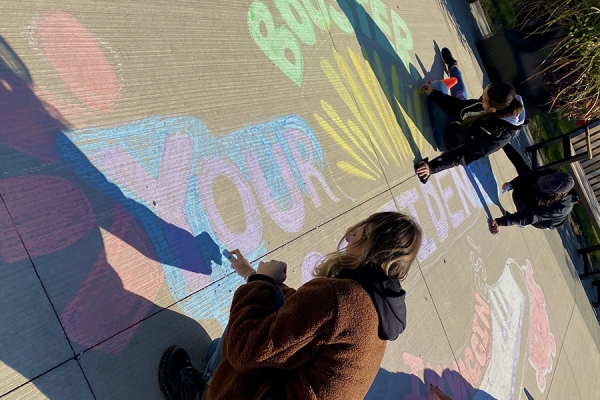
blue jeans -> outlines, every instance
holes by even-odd
[[[448,126],[452,121],[451,117],[447,114],[436,104],[432,101],[429,101],[429,105],[433,129],[434,137],[440,151],[445,151],[444,134]],[[449,72],[450,76],[458,79],[457,84],[452,87],[449,94],[448,92],[448,88],[441,81],[433,81],[431,84],[434,89],[462,100],[466,100],[466,87],[463,81],[462,74],[459,68],[455,66],[451,68]]]
[[[458,67],[456,65],[450,69],[449,73],[451,77],[454,77],[458,79],[458,83],[451,88],[451,95],[458,98],[463,100],[467,100],[466,91],[466,87],[462,77],[462,73]]]
[[[203,379],[208,385],[211,379],[220,363],[222,356],[222,337],[216,339],[211,342],[204,355],[205,371],[203,375]],[[280,287],[276,286],[276,291],[275,312],[284,304],[284,299],[283,292]],[[227,327],[223,334],[224,337]]]
[[[208,385],[221,360],[222,346],[221,344],[222,338],[217,338],[210,343],[204,356],[205,370],[203,375],[203,379]]]

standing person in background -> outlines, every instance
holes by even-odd
[[[498,234],[500,226],[508,226],[515,225],[523,227],[530,225],[540,229],[555,229],[563,225],[574,206],[579,200],[577,193],[573,190],[574,180],[569,174],[556,171],[550,168],[546,168],[534,171],[518,176],[510,182],[504,183],[502,187],[503,193],[512,190],[512,196],[517,210],[514,214],[509,213],[491,222],[490,229],[491,233]]]
[[[240,276],[247,277],[247,283],[238,288],[232,302],[229,323],[221,342],[222,349],[220,362],[209,382],[207,399],[292,399],[296,400],[313,399],[343,400],[364,398],[377,373],[386,348],[386,341],[395,340],[406,327],[405,293],[400,283],[407,275],[422,243],[422,231],[409,216],[394,212],[383,212],[372,215],[348,229],[344,238],[348,246],[342,251],[336,251],[326,256],[323,263],[315,269],[315,278],[295,290],[285,286],[286,264],[280,261],[261,262],[256,273],[238,250],[234,250],[230,259],[233,267]],[[174,346],[165,351],[159,370],[159,380],[162,390],[169,399],[191,399],[205,388],[200,372],[194,369],[184,349]],[[277,310],[277,285],[284,291],[285,299],[282,306]]]
[[[457,62],[447,48],[442,48],[442,57],[447,66],[450,76],[457,78],[458,82],[451,90],[452,95],[448,95],[438,90],[434,90],[432,84],[423,84],[419,90],[439,106],[444,112],[454,118],[444,132],[443,143],[438,143],[439,147],[444,150],[443,154],[430,161],[426,158],[417,163],[415,167],[416,172],[422,183],[426,183],[430,175],[454,167],[461,165],[465,166],[506,146],[512,138],[516,137],[525,121],[525,112],[521,97],[517,95],[513,86],[509,84],[500,82],[491,83],[486,87],[478,100],[466,100],[466,89]]]

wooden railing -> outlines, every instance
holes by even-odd
[[[578,137],[571,143],[576,154],[584,154],[589,153],[590,157],[580,160],[580,164],[584,171],[589,184],[596,197],[600,202],[600,121],[596,121],[586,127],[588,131],[585,136]]]
[[[585,125],[570,132],[547,140],[527,147],[526,151],[531,153],[532,166],[534,170],[540,167],[556,167],[576,162],[586,163],[592,166],[588,169],[591,171],[595,168],[598,169],[600,161],[600,120],[595,120]],[[562,143],[564,158],[542,166],[539,161],[539,151],[552,145],[558,144]],[[600,194],[600,179],[598,189]]]

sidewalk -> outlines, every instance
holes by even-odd
[[[251,259],[281,259],[288,263],[288,285],[296,287],[307,281],[323,254],[333,251],[347,227],[376,211],[393,210],[411,214],[421,225],[426,239],[406,282],[408,319],[406,331],[389,346],[367,399],[424,399],[429,382],[442,386],[455,399],[593,399],[600,390],[600,329],[576,273],[577,261],[569,251],[569,233],[505,228],[495,237],[488,232],[487,218],[515,208],[508,196],[498,193],[498,186],[516,173],[502,151],[467,167],[436,174],[423,186],[414,175],[414,159],[438,155],[426,102],[415,90],[422,82],[443,76],[439,49],[449,46],[460,63],[471,98],[479,95],[486,81],[474,43],[482,36],[480,9],[461,0],[381,1],[326,0],[326,13],[315,9],[320,2],[291,2],[293,11],[268,0],[225,2],[150,1],[71,3],[61,9],[47,0],[26,0],[0,8],[0,196],[0,399],[162,399],[156,372],[162,351],[174,343],[187,348],[198,365],[209,342],[223,333],[234,291],[243,283],[220,254],[223,249],[239,248]]]

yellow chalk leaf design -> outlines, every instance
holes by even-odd
[[[395,100],[396,115],[387,99],[392,97],[389,92],[383,93],[381,87],[389,91],[378,55],[375,52],[373,60],[377,71],[377,77],[368,63],[348,47],[350,62],[348,62],[334,49],[335,68],[328,60],[321,60],[322,70],[350,112],[352,117],[345,121],[329,102],[321,101],[324,114],[315,113],[315,118],[321,127],[346,154],[346,159],[337,162],[338,168],[349,174],[363,179],[374,180],[382,176],[383,165],[399,165],[413,156],[410,146],[397,121],[396,114],[404,119],[416,144],[420,147],[424,144],[424,138],[417,126],[422,124],[420,110],[412,110],[409,102],[407,111]],[[393,78],[392,87],[394,99],[400,98],[400,89],[397,79],[397,73],[393,66],[390,74]],[[417,121],[413,122],[409,116],[413,111],[417,111]],[[415,105],[420,104],[417,91]]]

